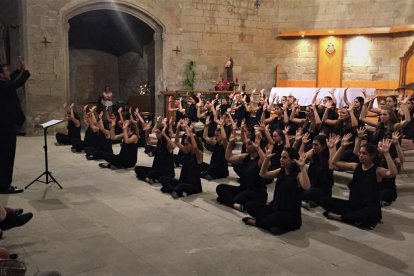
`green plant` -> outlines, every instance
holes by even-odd
[[[185,80],[183,82],[183,89],[188,90],[194,90],[195,76],[196,76],[195,67],[195,62],[191,60],[186,63],[184,72],[185,76]]]

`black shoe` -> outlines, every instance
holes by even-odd
[[[174,190],[171,194],[171,196],[175,199],[177,199],[181,196],[175,191]]]
[[[17,208],[14,210],[14,214],[19,215],[23,214],[23,209],[21,208]]]
[[[21,188],[19,188],[15,186],[9,186],[9,187],[5,189],[1,189],[0,192],[0,194],[9,194],[22,193],[24,190]]]
[[[250,220],[256,220],[254,218],[250,217],[244,217],[243,219],[242,217],[242,222],[247,225],[252,225],[247,222]]]
[[[0,229],[4,230],[8,230],[13,228],[22,226],[28,222],[32,219],[33,215],[32,213],[27,213],[19,215],[16,215],[12,213],[8,213],[10,214],[7,214],[4,220],[0,222]]]

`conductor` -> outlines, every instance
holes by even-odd
[[[3,194],[20,193],[24,190],[12,185],[13,171],[16,147],[16,140],[17,128],[25,122],[25,116],[21,108],[20,102],[16,90],[17,88],[22,87],[30,76],[30,74],[24,62],[20,60],[20,69],[10,73],[8,66],[5,64],[0,64],[0,110],[4,113],[0,117],[0,193]]]

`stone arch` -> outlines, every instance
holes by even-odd
[[[68,94],[70,90],[69,71],[69,20],[76,16],[90,11],[105,10],[112,10],[125,13],[135,17],[145,23],[154,30],[155,54],[155,109],[156,113],[163,113],[163,98],[160,93],[164,88],[163,77],[163,37],[165,37],[165,26],[161,21],[144,8],[135,4],[123,1],[106,1],[98,0],[96,1],[79,1],[71,2],[62,7],[59,14],[62,30],[63,38],[64,56],[63,60],[65,69],[65,99],[69,98]]]

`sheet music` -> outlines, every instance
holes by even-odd
[[[53,119],[55,120],[51,120],[42,124],[40,124],[43,128],[47,128],[51,126],[55,125],[64,121],[65,120],[59,120]]]

